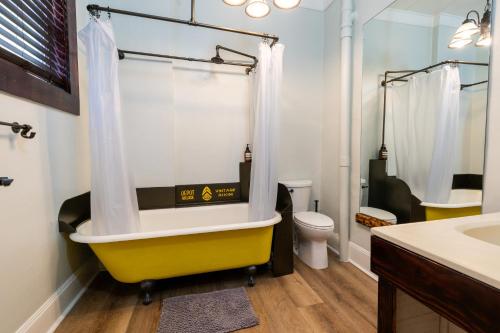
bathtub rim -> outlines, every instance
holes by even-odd
[[[82,223],[76,228],[76,232],[70,234],[69,236],[72,241],[79,243],[90,244],[119,242],[167,237],[183,236],[197,234],[221,232],[226,231],[250,229],[262,228],[272,226],[282,221],[282,217],[279,212],[275,212],[274,217],[268,220],[251,222],[235,223],[219,225],[184,228],[180,228],[156,231],[142,232],[125,234],[107,235],[98,236],[94,235],[83,235],[78,232],[85,225],[90,222],[90,219]],[[208,206],[200,206],[198,207],[174,208],[173,209],[207,208]],[[171,207],[166,209],[148,210],[148,212],[172,209]],[[216,205],[208,207],[213,209],[220,205]]]
[[[451,204],[444,204],[434,203],[422,202],[420,206],[434,208],[448,209],[467,208],[476,207],[480,207],[482,206],[482,202],[470,202]]]
[[[433,208],[450,209],[466,208],[477,207],[482,207],[482,201],[465,201],[457,203],[441,203],[425,202],[421,202],[420,206]],[[454,189],[451,191],[461,192],[467,195],[467,194],[471,195],[480,193],[482,198],[482,190],[466,189]]]

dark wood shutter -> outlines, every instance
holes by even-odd
[[[1,0],[0,5],[0,57],[5,59],[21,67],[26,71],[69,92],[71,88],[70,79],[70,66],[69,55],[67,7],[66,0]]]

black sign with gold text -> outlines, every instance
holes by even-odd
[[[220,183],[216,184],[206,184],[184,185],[179,185],[175,186],[175,191],[176,205],[203,204],[240,201],[240,183]]]

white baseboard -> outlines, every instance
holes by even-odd
[[[39,333],[44,332],[51,333],[55,331],[58,326],[77,302],[86,290],[91,281],[93,280],[98,272],[98,266],[95,258],[91,258],[62,284],[15,333]]]
[[[349,242],[349,262],[353,265],[372,278],[378,282],[378,276],[371,272],[370,267],[370,252],[362,247],[353,242]]]
[[[327,247],[329,250],[338,256],[340,255],[339,251],[331,245],[329,244],[328,243]]]

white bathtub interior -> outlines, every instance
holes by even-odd
[[[426,207],[441,208],[458,208],[477,207],[482,205],[482,190],[460,189],[456,189],[451,191],[450,197],[447,203],[443,204],[428,202],[422,202],[421,205]]]

